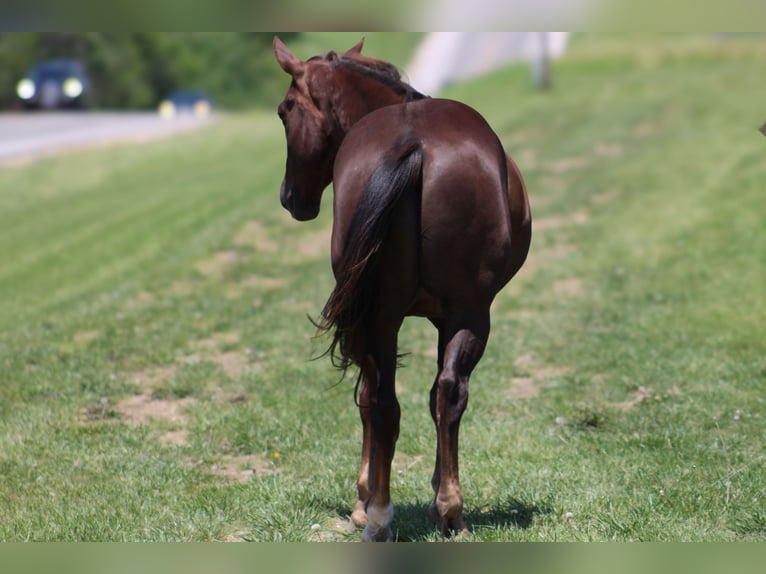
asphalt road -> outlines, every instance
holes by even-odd
[[[31,112],[27,113],[0,113],[0,164],[22,162],[76,148],[106,145],[122,141],[143,141],[168,136],[209,125],[213,118],[199,119],[193,116],[180,116],[170,119],[163,119],[155,112]]]

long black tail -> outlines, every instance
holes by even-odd
[[[379,299],[379,258],[381,247],[388,234],[394,212],[400,198],[409,192],[419,192],[422,181],[423,150],[420,142],[410,135],[402,139],[383,159],[373,172],[361,195],[351,223],[342,260],[336,272],[337,283],[323,309],[320,321],[317,325],[320,332],[332,332],[332,341],[325,354],[329,354],[334,366],[344,371],[354,364],[361,367],[367,348],[367,344]]]

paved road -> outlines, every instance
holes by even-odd
[[[200,120],[192,116],[182,116],[171,119],[164,119],[154,112],[32,112],[28,113],[0,113],[0,164],[19,162],[77,147],[104,145],[119,141],[141,141],[162,137],[208,125],[213,119]]]

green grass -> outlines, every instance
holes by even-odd
[[[461,471],[468,523],[477,541],[665,540],[766,540],[766,443],[764,437],[766,365],[766,209],[762,97],[766,48],[758,38],[577,36],[567,57],[554,65],[554,90],[535,93],[526,67],[516,66],[447,92],[484,112],[527,179],[536,224],[528,266],[495,300],[490,345],[471,382],[471,396],[461,432]],[[278,190],[284,164],[284,137],[273,112],[223,116],[213,127],[173,140],[82,151],[0,171],[0,541],[339,540],[358,540],[337,526],[352,510],[361,434],[349,379],[339,383],[327,360],[309,361],[323,349],[305,315],[316,317],[333,284],[329,264],[330,190],[317,221],[297,224],[278,204]],[[393,480],[398,540],[441,540],[427,516],[435,440],[426,401],[433,376],[435,337],[427,322],[411,319],[400,333],[401,350],[409,353],[398,379],[403,416]],[[148,407],[158,408],[159,418],[143,418]]]

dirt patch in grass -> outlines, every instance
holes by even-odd
[[[170,287],[168,291],[171,295],[178,296],[187,296],[195,292],[201,287],[202,283],[195,281],[175,281]]]
[[[615,189],[601,193],[594,194],[590,197],[591,201],[596,204],[601,204],[609,202],[618,197],[618,193]]]
[[[142,393],[125,398],[113,406],[107,397],[103,397],[96,406],[87,408],[82,411],[82,424],[93,424],[106,421],[113,422],[124,421],[131,425],[147,424],[152,421],[164,421],[180,425],[186,422],[182,410],[195,400],[191,398],[175,399],[159,399],[154,396],[155,387],[159,384],[174,377],[177,369],[176,364],[164,367],[150,368],[134,372],[129,375],[133,382],[141,389]],[[175,438],[168,436],[167,440],[172,442]]]
[[[536,271],[552,263],[570,255],[576,251],[574,245],[568,244],[558,244],[546,249],[535,249],[530,252],[526,261],[519,274],[531,275]]]
[[[568,158],[563,158],[547,163],[546,166],[549,170],[558,173],[562,173],[583,168],[589,165],[590,161],[587,157],[570,157]]]
[[[131,378],[136,385],[145,390],[151,389],[155,385],[165,380],[172,378],[175,374],[177,366],[174,365],[163,367],[157,367],[146,369],[132,373]]]
[[[148,291],[140,291],[130,300],[128,302],[127,306],[130,308],[142,308],[151,304],[156,298],[154,294]]]
[[[245,223],[234,237],[233,242],[235,246],[252,246],[258,252],[264,252],[271,253],[277,251],[279,246],[277,242],[269,236],[269,234],[265,227],[259,222],[254,219]]]
[[[247,288],[270,289],[276,289],[284,287],[287,283],[287,279],[281,278],[268,277],[257,275],[250,275],[241,280],[237,285]]]
[[[588,212],[583,210],[580,210],[570,215],[564,216],[552,216],[545,218],[533,219],[533,231],[542,231],[554,229],[559,229],[567,226],[576,225],[582,225],[588,223],[590,219]]]
[[[533,377],[513,377],[511,381],[511,387],[508,392],[513,399],[528,399],[537,397],[540,393],[540,388]]]
[[[198,272],[207,277],[218,277],[233,267],[240,259],[240,255],[237,251],[231,250],[227,250],[216,253],[212,257],[198,261],[194,266]]]
[[[521,289],[524,282],[531,280],[537,272],[553,264],[557,261],[574,253],[576,248],[572,244],[560,243],[544,249],[532,249],[529,254],[526,261],[523,266],[517,274],[505,288],[499,293],[493,306],[500,303],[506,298],[514,298]],[[435,350],[433,356],[436,357]]]
[[[522,143],[527,144],[530,142],[543,139],[548,136],[548,132],[545,129],[536,127],[530,127],[528,128],[519,128],[505,132],[503,134],[501,138],[506,146],[517,143]]]
[[[518,166],[523,166],[523,169],[530,170],[536,167],[538,163],[538,158],[536,149],[531,148],[524,149],[518,154],[513,158],[515,162]]]
[[[281,307],[291,312],[299,312],[302,314],[306,314],[315,319],[316,319],[320,312],[322,304],[318,301],[314,300],[297,300],[293,299],[287,300],[280,302]]]
[[[252,366],[251,365],[247,357],[238,352],[227,352],[209,356],[208,359],[218,364],[227,375],[232,378],[236,378]]]
[[[331,230],[329,227],[302,236],[292,248],[301,260],[310,259],[317,259],[329,253]]]
[[[226,535],[226,536],[219,540],[223,542],[248,542],[249,540],[250,530],[246,529],[241,529]]]
[[[658,131],[658,127],[654,124],[647,122],[643,122],[638,124],[634,128],[633,133],[638,136],[644,137],[649,136],[654,134]]]
[[[77,345],[85,345],[92,341],[96,340],[100,336],[100,332],[96,330],[89,330],[76,333],[73,337],[73,342]]]
[[[159,440],[162,445],[168,447],[178,446],[179,447],[188,445],[188,440],[190,432],[186,429],[169,431],[162,435]]]
[[[252,479],[257,477],[266,476],[275,472],[274,465],[263,457],[259,455],[243,455],[241,456],[225,456],[207,469],[209,473],[226,479],[235,481],[241,484],[247,483]]]
[[[615,403],[612,405],[625,412],[626,412],[646,401],[652,399],[655,395],[653,389],[649,387],[639,386],[637,390],[633,394],[632,398],[622,402]]]
[[[261,291],[272,290],[283,288],[289,282],[284,278],[275,278],[253,275],[243,279],[237,283],[229,283],[224,286],[224,294],[227,299],[238,299],[242,297],[253,289]]]
[[[240,335],[235,332],[218,332],[207,338],[198,340],[193,343],[193,346],[200,349],[216,349],[222,345],[233,345],[240,342]]]
[[[571,369],[567,367],[555,366],[540,366],[529,369],[532,375],[536,380],[550,381],[561,378],[567,375],[571,372]]]
[[[215,333],[209,337],[193,342],[191,346],[199,351],[194,354],[178,357],[175,364],[159,367],[154,367],[128,373],[128,377],[140,388],[140,393],[126,398],[113,405],[106,396],[97,404],[82,410],[80,423],[87,425],[107,422],[116,423],[122,422],[134,426],[158,422],[169,424],[172,428],[159,437],[160,445],[167,447],[179,447],[188,445],[190,431],[186,429],[187,421],[184,411],[197,401],[193,397],[167,398],[159,391],[176,377],[179,368],[185,363],[207,361],[215,363],[230,377],[235,378],[256,364],[251,362],[248,352],[232,351],[220,351],[219,347],[237,345],[241,340],[241,336],[235,332],[228,331]],[[262,474],[269,464],[256,458],[234,458],[226,459],[214,470],[215,474],[239,476],[238,480]],[[248,402],[249,398],[241,393],[228,397],[221,389],[212,388],[208,389],[232,403]],[[250,471],[242,466],[249,466]]]
[[[622,145],[614,143],[597,142],[594,147],[594,152],[598,155],[604,157],[608,157],[613,158],[622,156],[624,153],[624,149]]]
[[[184,356],[180,361],[188,363],[192,362],[209,361],[215,363],[231,378],[236,378],[248,369],[256,366],[251,361],[247,354],[241,351],[219,351],[220,347],[238,344],[241,339],[240,334],[233,332],[223,332],[214,334],[210,337],[196,341],[192,345],[199,352]]]
[[[357,531],[356,527],[351,520],[338,517],[330,523],[325,525],[319,524],[311,525],[311,533],[309,537],[309,541],[316,542],[335,542],[347,540]]]
[[[182,427],[187,423],[182,411],[192,403],[196,400],[188,396],[178,399],[157,397],[155,392],[158,386],[174,378],[180,365],[191,362],[209,361],[217,364],[229,377],[236,378],[252,365],[246,353],[235,351],[222,352],[217,349],[222,346],[239,344],[241,337],[237,332],[220,332],[191,343],[199,352],[178,358],[176,364],[160,367],[150,368],[134,372],[129,375],[133,382],[141,389],[141,393],[124,399],[115,405],[114,411],[130,424],[137,425],[157,421],[169,422]],[[159,440],[166,445],[182,445],[186,443],[189,432],[181,428],[165,434]],[[89,419],[95,418],[90,414]]]
[[[117,403],[116,410],[126,418],[129,424],[136,425],[144,424],[154,420],[180,424],[186,422],[182,410],[196,401],[190,397],[174,400],[154,399],[150,392],[129,397]]]
[[[514,363],[518,374],[512,377],[510,387],[507,392],[508,396],[513,399],[528,399],[538,397],[542,388],[555,384],[555,380],[564,376],[570,372],[570,369],[566,367],[541,365],[537,359],[531,354],[524,354],[516,359]]]
[[[583,280],[579,278],[574,277],[572,278],[563,279],[553,283],[553,291],[556,296],[565,297],[576,297],[582,294],[583,288]]]
[[[433,359],[438,359],[438,336],[437,340],[433,342],[433,344],[429,347],[422,353],[425,357]]]

